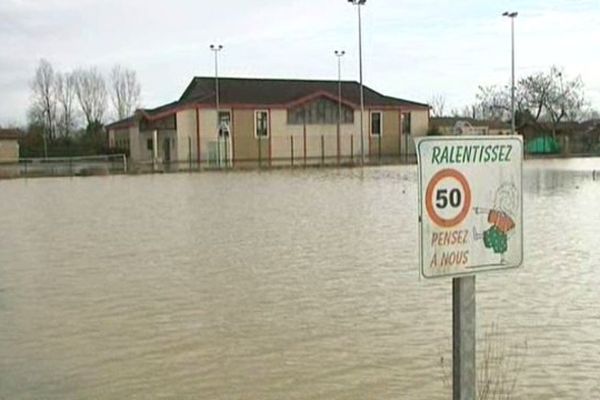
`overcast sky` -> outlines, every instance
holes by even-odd
[[[220,58],[220,76],[337,79],[337,65],[333,50],[344,49],[347,53],[343,60],[343,79],[358,79],[357,10],[345,0],[274,0],[252,1],[230,0],[0,0],[0,124],[24,123],[30,94],[29,84],[39,59],[46,58],[59,70],[66,71],[82,66],[96,65],[105,72],[116,62],[136,70],[142,85],[143,106],[152,107],[176,100],[194,75],[213,76],[214,68],[209,43],[224,45]],[[516,26],[517,77],[555,65],[564,66],[567,77],[582,76],[588,98],[597,110],[600,106],[600,0],[516,0],[499,2],[495,0],[368,0],[363,12],[363,51],[365,84],[385,94],[427,103],[434,93],[446,96],[447,109],[473,103],[478,84],[506,84],[510,78],[510,20],[499,15],[506,10],[519,11]]]

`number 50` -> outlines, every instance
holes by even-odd
[[[436,207],[440,209],[444,209],[449,205],[454,208],[459,207],[462,201],[462,194],[460,190],[456,188],[449,190],[447,189],[438,189],[436,192]]]

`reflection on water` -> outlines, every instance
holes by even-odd
[[[416,207],[417,192],[415,167],[385,167],[381,168],[219,173],[0,181],[0,355],[0,399],[29,399],[165,397],[219,399],[355,399],[376,398],[445,399],[450,391],[441,384],[440,355],[450,356],[451,302],[450,280],[423,281],[418,278]],[[592,180],[591,169],[600,169],[599,159],[527,162],[525,170],[525,268],[515,271],[490,273],[477,277],[479,329],[496,321],[512,343],[527,340],[529,348],[518,387],[522,399],[591,399],[599,395],[600,314],[598,310],[600,275],[596,270],[599,258],[600,182]]]

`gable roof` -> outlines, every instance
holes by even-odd
[[[136,121],[136,119],[135,115],[133,115],[126,118],[105,125],[106,130],[107,129],[124,129],[130,127],[134,125]]]
[[[14,129],[4,129],[0,128],[0,140],[16,140],[19,138],[20,134],[18,130]]]
[[[337,100],[338,94],[338,80],[271,79],[247,78],[219,78],[219,94],[220,102],[224,104],[235,104],[286,105],[317,93],[328,94]],[[206,104],[215,104],[215,77],[195,77],[190,83],[178,101],[200,101]],[[366,86],[363,86],[364,98],[364,104],[369,107],[378,106],[429,108],[427,104],[407,100],[384,95]],[[343,101],[355,105],[360,105],[360,84],[355,81],[341,81]]]
[[[224,77],[219,79],[219,99],[222,106],[227,106],[292,107],[314,99],[318,97],[323,97],[338,101],[338,80],[269,79],[253,78],[236,78]],[[170,115],[179,110],[201,105],[212,106],[216,103],[215,77],[194,77],[178,100],[155,108],[140,109],[131,117],[106,125],[106,129],[116,129],[132,126],[140,116],[154,120]],[[411,101],[384,95],[364,85],[364,103],[366,107],[385,107],[419,109],[429,110],[428,104]],[[360,84],[355,81],[342,81],[342,103],[355,109],[360,107]]]

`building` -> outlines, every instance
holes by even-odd
[[[496,120],[480,120],[472,118],[456,117],[435,117],[430,120],[431,132],[432,132],[442,135],[505,135],[511,133],[511,124]]]
[[[0,163],[15,163],[19,161],[19,146],[18,141],[19,135],[18,131],[11,129],[0,129]]]
[[[525,143],[544,143],[542,147],[545,151],[535,151],[540,153],[553,151],[546,151],[546,147],[550,147],[555,152],[561,152],[567,154],[600,154],[600,120],[591,120],[580,122],[572,121],[560,122],[554,126],[548,122],[540,122],[530,118],[519,125],[518,132],[523,136]],[[541,146],[531,146],[539,148]]]
[[[341,81],[341,99],[338,95],[338,80],[314,80],[219,78],[219,96],[218,125],[214,77],[195,77],[177,101],[152,109],[141,109],[129,118],[107,125],[109,147],[128,150],[133,163],[148,163],[184,167],[201,164],[216,164],[241,165],[245,163],[268,165],[279,165],[357,160],[361,153],[360,122],[360,98],[359,83],[351,81]],[[364,153],[367,160],[398,157],[407,154],[414,154],[413,136],[427,135],[429,119],[429,105],[384,95],[364,86]],[[341,123],[338,128],[338,107],[341,108]]]

